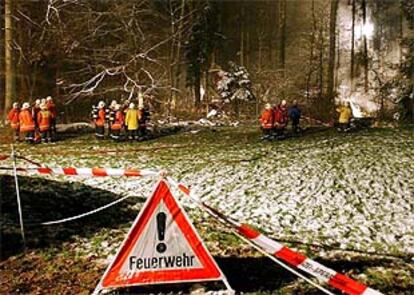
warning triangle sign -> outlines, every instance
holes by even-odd
[[[157,186],[153,194],[145,203],[111,265],[107,269],[98,288],[116,287],[151,284],[198,281],[221,280],[225,279],[221,271],[206,248],[186,214],[174,197],[165,181],[161,180]]]

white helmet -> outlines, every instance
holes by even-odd
[[[42,103],[41,105],[40,103],[40,107],[42,110],[46,110],[47,108],[47,104],[46,103]]]
[[[36,105],[40,105],[41,104],[41,100],[40,99],[36,99],[35,103]]]
[[[98,104],[98,108],[102,108],[105,107],[105,102],[104,101],[100,101]]]
[[[30,108],[30,104],[27,102],[25,102],[24,104],[23,102],[22,109],[26,109]]]
[[[270,110],[268,109],[272,109],[272,107],[270,103],[268,103],[265,105],[265,109]]]
[[[287,101],[286,100],[282,100],[281,104],[282,106],[286,106],[287,105]]]
[[[46,100],[48,101],[52,101],[52,97],[51,96],[47,96]]]
[[[129,106],[130,109],[134,109],[135,108],[135,104],[134,103],[130,103]]]
[[[121,106],[120,104],[115,104],[114,108],[116,111],[120,110]]]
[[[20,105],[16,102],[13,103],[13,108],[18,108],[19,106]]]

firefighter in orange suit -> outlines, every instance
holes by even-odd
[[[111,129],[110,137],[116,141],[120,140],[121,138],[121,129],[123,128],[124,122],[124,113],[121,107],[121,105],[117,104],[112,108],[114,108],[115,114],[114,119],[110,127]]]
[[[35,125],[30,108],[30,104],[27,102],[25,102],[22,107],[22,109],[20,113],[19,112],[20,131],[23,135],[27,143],[34,143],[34,137]]]
[[[51,134],[52,114],[50,110],[48,108],[47,104],[41,104],[41,111],[37,113],[39,114],[37,116],[38,127],[41,134],[41,139],[42,143],[51,142]]]
[[[263,134],[263,139],[269,139],[271,135],[273,127],[274,119],[274,115],[272,107],[268,102],[265,106],[265,110],[263,112],[260,117],[260,121]]]
[[[41,99],[40,101],[40,99],[36,99],[34,104],[32,106],[32,110],[31,108],[32,113],[32,117],[34,121],[35,127],[36,130],[38,128],[37,119],[37,115],[40,110]]]
[[[14,133],[14,139],[15,141],[19,141],[19,131],[20,127],[19,118],[20,109],[19,106],[17,102],[15,102],[14,104],[13,102],[13,107],[9,112],[7,117],[11,127],[13,129]]]
[[[57,114],[57,109],[55,104],[51,96],[48,96],[46,99],[46,104],[47,108],[50,112],[51,116],[50,131],[50,135],[51,137],[55,137],[57,132],[56,130]]]
[[[95,134],[97,139],[104,139],[105,133],[106,112],[105,107],[105,103],[104,101],[100,101],[98,104],[98,109],[97,116],[95,119]]]

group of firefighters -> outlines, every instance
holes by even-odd
[[[150,112],[144,107],[142,99],[137,99],[138,109],[135,103],[128,100],[121,105],[114,99],[107,109],[104,101],[100,101],[97,106],[93,106],[91,115],[95,125],[95,134],[98,139],[105,139],[105,129],[107,129],[109,138],[118,141],[125,139],[132,140],[143,140],[148,138],[147,125],[150,119]],[[12,109],[8,112],[8,118],[11,127],[14,131],[16,141],[20,141],[22,137],[29,143],[52,142],[56,135],[56,124],[57,110],[52,98],[49,96],[44,99],[37,99],[31,107],[29,102],[23,103],[22,108],[19,107],[19,103],[15,102]],[[285,130],[290,120],[292,126],[292,130],[294,134],[298,134],[302,130],[299,126],[301,115],[301,111],[296,100],[289,108],[285,99],[279,105],[272,107],[269,103],[265,105],[265,109],[259,118],[263,133],[263,139],[281,139],[285,137]],[[346,132],[349,128],[350,120],[352,116],[352,111],[348,102],[335,110],[339,113],[339,129]]]
[[[287,100],[282,100],[280,104],[274,107],[267,103],[259,119],[263,133],[262,139],[281,139],[285,138],[285,130],[290,119],[291,122],[293,134],[297,134],[302,130],[299,126],[301,115],[301,111],[296,100],[293,103],[289,108],[286,101]],[[347,132],[351,130],[351,121],[353,114],[349,102],[345,102],[345,103],[337,107],[335,111],[339,113],[338,124],[338,131]]]
[[[97,139],[103,139],[106,137],[105,133],[105,129],[108,128],[108,137],[116,141],[120,141],[125,139],[132,140],[137,140],[139,141],[147,139],[149,135],[147,131],[147,124],[150,119],[150,111],[144,107],[142,99],[138,99],[138,109],[135,103],[127,100],[122,104],[118,104],[116,100],[113,100],[107,109],[104,101],[100,101],[97,106],[93,106],[92,109],[91,116],[95,125],[95,134]]]
[[[19,141],[22,139],[29,143],[37,143],[44,142],[42,143],[52,142],[56,135],[56,126],[57,110],[52,98],[49,95],[47,98],[41,99],[37,99],[33,105],[31,106],[29,102],[23,102],[21,109],[18,102],[13,103],[13,107],[8,114],[8,120],[12,129],[14,130],[15,141]]]
[[[263,135],[262,139],[282,139],[289,120],[291,121],[293,133],[297,134],[301,131],[299,126],[301,115],[301,111],[296,100],[293,103],[289,108],[286,100],[282,100],[280,104],[274,107],[273,107],[268,102],[265,106],[265,109],[261,115],[259,119],[262,127]]]

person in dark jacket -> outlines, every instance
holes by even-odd
[[[294,100],[293,104],[292,105],[288,110],[288,114],[290,119],[292,123],[292,127],[293,133],[297,133],[301,130],[300,129],[299,125],[301,116],[301,111],[299,107],[298,106],[297,100]]]
[[[36,99],[34,104],[33,104],[31,109],[32,115],[33,121],[34,119],[35,129],[39,128],[38,127],[37,116],[38,112],[40,112],[41,108],[40,107],[41,101],[40,99]]]
[[[140,140],[144,140],[148,139],[148,135],[149,136],[147,127],[148,123],[150,120],[151,114],[148,108],[141,105],[139,108],[139,118],[140,116],[138,132],[139,138]]]

